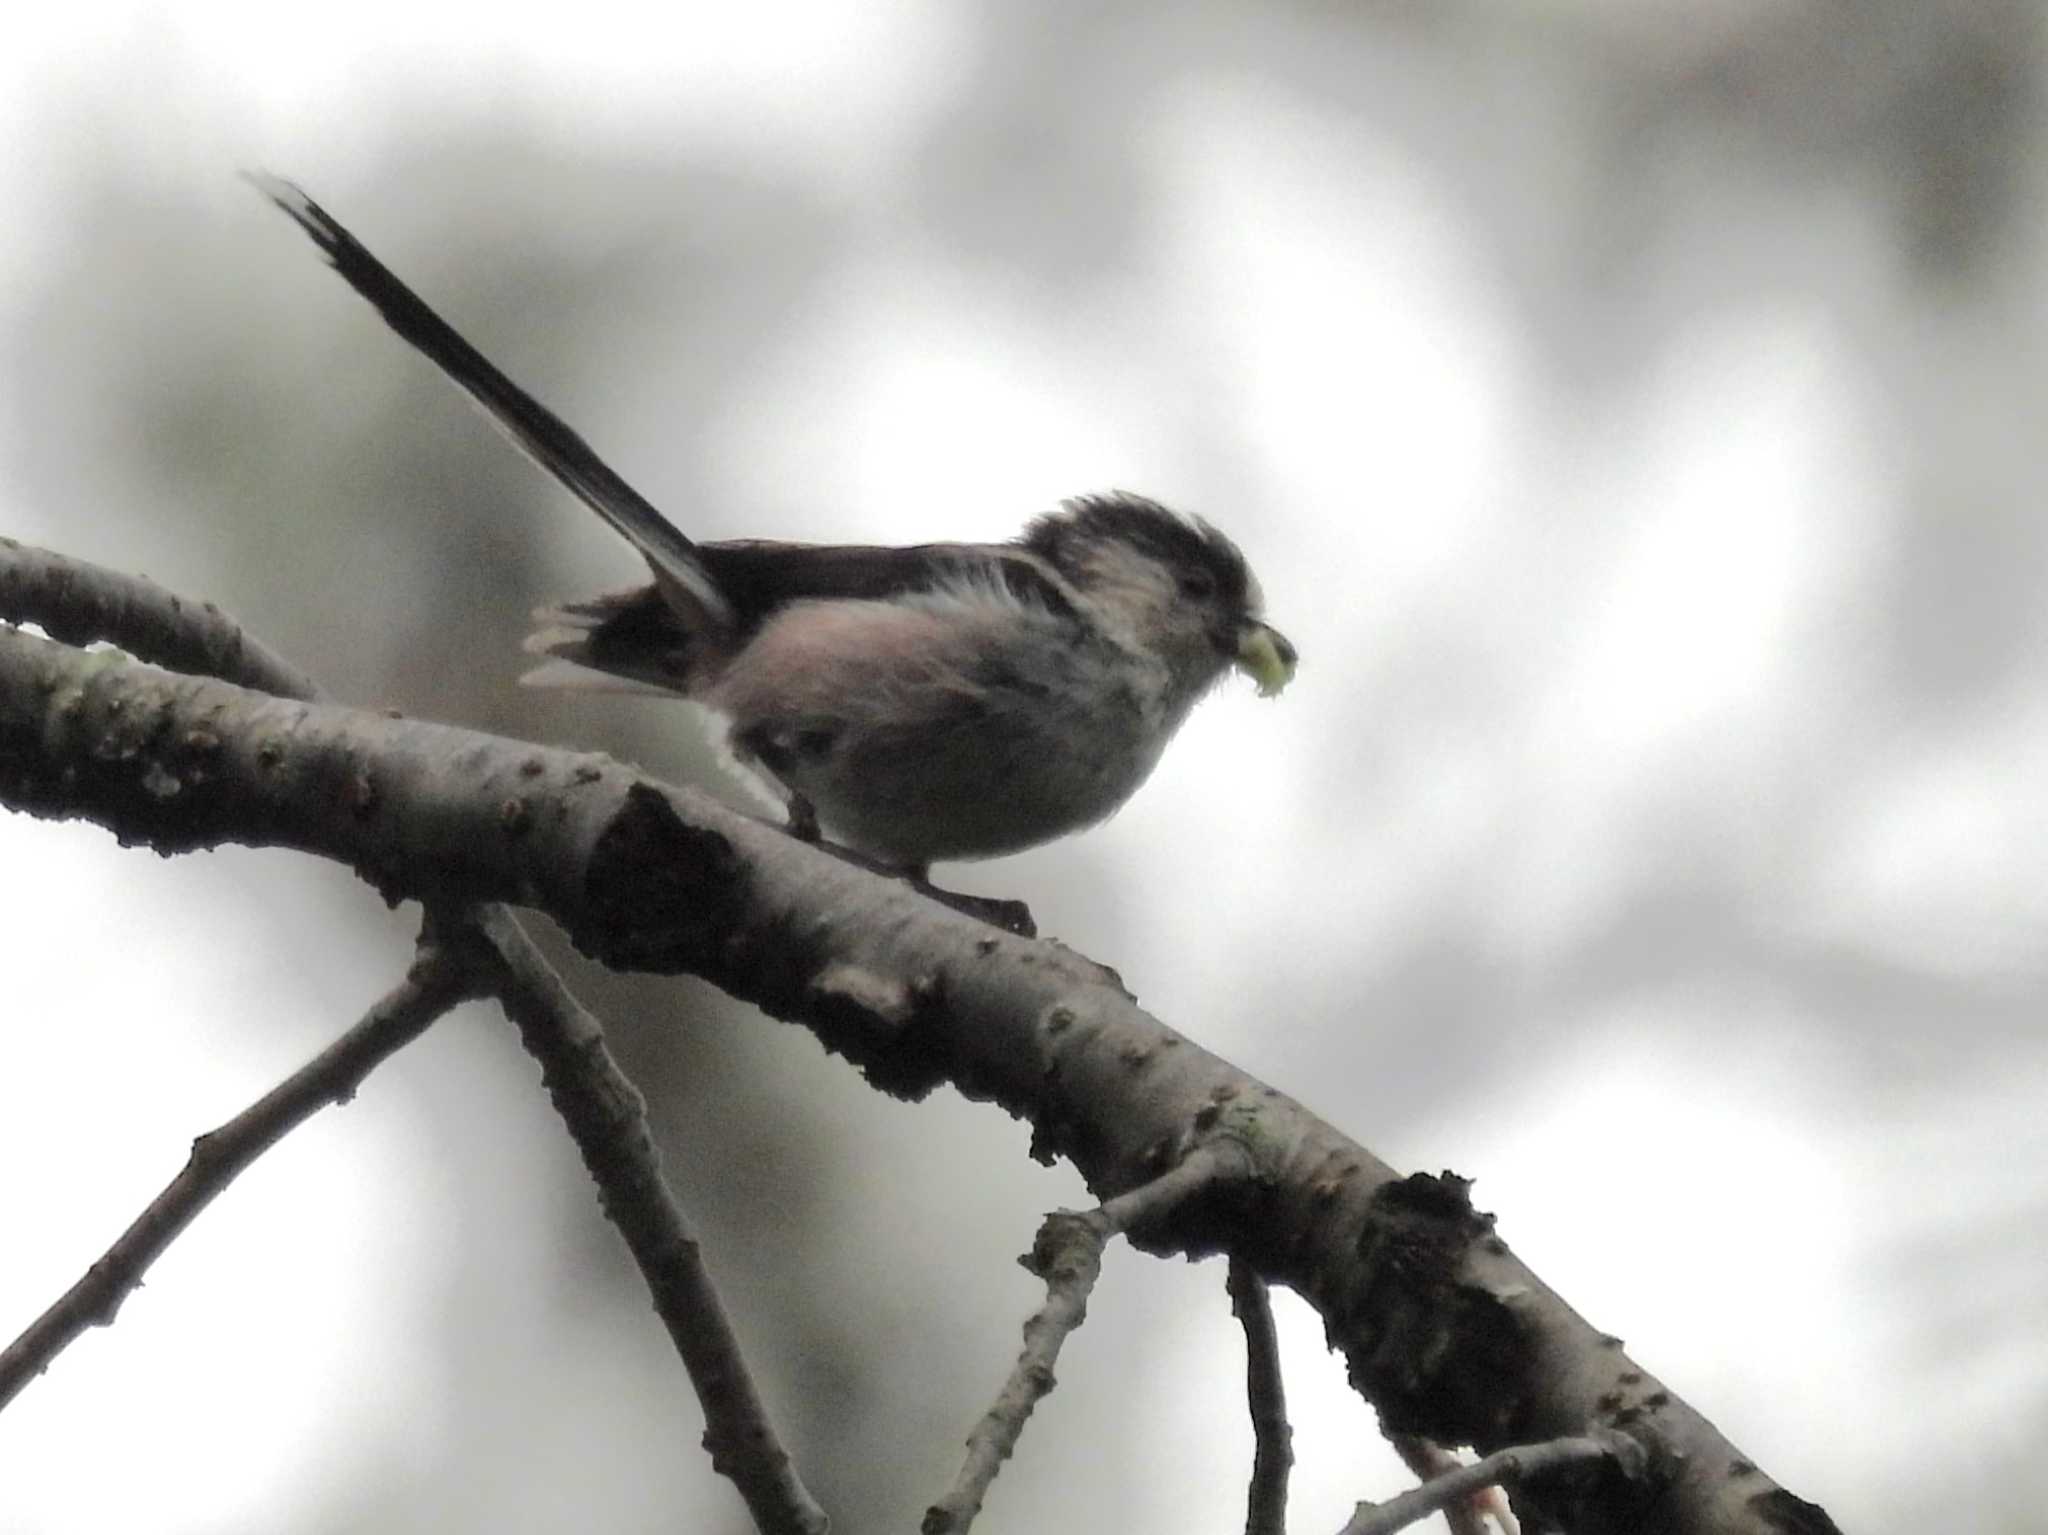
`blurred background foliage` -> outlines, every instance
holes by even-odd
[[[1211,515],[1245,545],[1305,669],[1277,707],[1232,691],[1204,708],[1139,801],[1089,837],[956,875],[972,888],[1029,898],[1046,930],[1117,966],[1151,1007],[1404,1165],[1465,1171],[1536,1268],[1843,1528],[2033,1529],[2043,1491],[2047,1126],[2048,572],[2042,14],[2026,0],[1557,5],[893,4],[862,7],[372,6],[313,19],[225,7],[77,6],[43,16],[1,67],[0,528],[215,599],[347,700],[587,747],[739,793],[677,710],[513,688],[529,607],[637,576],[631,560],[404,350],[233,173],[252,164],[294,176],[694,535],[876,540],[1003,536],[1064,494],[1125,484]],[[203,1220],[124,1313],[0,1419],[0,1526],[10,1530],[735,1530],[744,1516],[704,1463],[683,1377],[502,1021],[469,1010],[284,1149]],[[808,1478],[846,1531],[912,1526],[1006,1363],[1035,1287],[1009,1261],[1078,1180],[1028,1163],[1024,1129],[947,1094],[915,1108],[880,1100],[808,1042],[691,984],[610,978],[564,956],[649,1096],[667,1155]],[[276,854],[155,862],[86,829],[0,822],[11,1066],[0,1074],[0,1330],[25,1323],[178,1165],[184,1145],[330,1036],[402,966],[407,925],[340,873]],[[1236,1527],[1250,1447],[1220,1270],[1122,1258],[984,1520],[989,1530]],[[1303,1530],[1401,1484],[1303,1307],[1287,1307]]]

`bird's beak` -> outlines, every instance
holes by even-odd
[[[1239,629],[1235,665],[1254,681],[1261,697],[1277,697],[1295,675],[1298,657],[1295,647],[1279,631],[1260,621],[1249,621]]]

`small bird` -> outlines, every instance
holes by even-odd
[[[314,240],[334,268],[396,331],[448,375],[529,455],[628,541],[649,566],[653,584],[543,610],[527,649],[550,658],[522,680],[536,685],[606,687],[684,697],[722,716],[731,753],[784,800],[795,832],[832,841],[923,883],[933,860],[980,859],[1019,851],[1105,820],[1144,782],[1192,706],[1234,665],[1274,697],[1295,675],[1296,649],[1262,618],[1262,593],[1237,547],[1210,524],[1129,492],[1079,497],[1032,521],[1015,541],[887,547],[689,539],[599,458],[578,434],[499,371],[300,188],[273,176],[249,178]]]

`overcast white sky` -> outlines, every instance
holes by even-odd
[[[1856,997],[1748,963],[1665,962],[1650,892],[1710,891],[1719,919],[1761,948],[2001,997],[2041,993],[2048,827],[2048,661],[2026,642],[2006,679],[1936,721],[1899,703],[1882,644],[1918,460],[1868,318],[1910,329],[1922,300],[1873,234],[1847,219],[1830,284],[1739,283],[1652,328],[1641,359],[1578,388],[1522,305],[1516,256],[1481,238],[1470,187],[1338,91],[1234,60],[1224,6],[1126,122],[1146,167],[1146,240],[1056,305],[1021,262],[969,262],[910,217],[963,93],[991,70],[975,8],[912,3],[859,6],[44,7],[13,22],[0,75],[0,324],[45,303],[90,169],[183,213],[291,347],[360,329],[347,366],[400,372],[397,348],[233,175],[256,164],[302,179],[403,272],[430,266],[439,179],[409,184],[393,138],[423,120],[467,123],[621,162],[676,144],[798,181],[854,229],[785,340],[720,398],[708,472],[738,506],[779,508],[781,524],[717,530],[887,540],[998,535],[1063,494],[1120,483],[1193,505],[1240,538],[1305,664],[1278,706],[1233,690],[1202,708],[1138,802],[1090,838],[971,873],[976,887],[1030,894],[1044,924],[1084,950],[1113,914],[1118,964],[1157,1013],[1313,1105],[1397,1164],[1464,1171],[1537,1270],[1794,1488],[1862,1529],[1926,1488],[1914,1467],[2037,1417],[2048,1360],[2014,1275],[2037,1270],[2048,1054],[2031,1038],[1936,1071],[1949,1017],[1892,1020],[1867,1058],[1852,1029]],[[586,1440],[507,1414],[504,1479],[436,1491],[421,1527],[566,1528],[584,1485],[617,1484],[619,1529],[731,1516],[722,1487],[646,1466],[695,1451],[644,1335],[565,1331],[553,1299],[521,1288],[560,1237],[544,1220],[476,1222],[474,1169],[492,1168],[494,1211],[564,1165],[523,1063],[482,1017],[465,1015],[248,1176],[176,1247],[111,1331],[84,1340],[0,1419],[0,1524],[11,1531],[205,1531],[347,1526],[348,1478],[430,1467],[474,1434],[436,1376],[445,1272],[482,1243],[507,1281],[487,1322],[534,1354],[547,1391],[591,1403]],[[25,1324],[176,1169],[185,1147],[355,1016],[402,969],[407,931],[345,876],[246,853],[162,863],[91,830],[0,819],[8,1049],[0,1081],[0,1333]],[[1244,1430],[1211,1270],[1115,1268],[1091,1328],[1152,1304],[1176,1318],[1136,1377],[1118,1378],[1082,1335],[989,1528],[1040,1528],[1061,1456],[1089,1454],[1071,1393],[1156,1429],[1155,1475],[1120,1505],[1145,1528],[1211,1528],[1240,1493]],[[1325,1528],[1392,1485],[1312,1316],[1287,1307],[1300,1529]],[[14,431],[0,465],[0,531],[178,580],[214,569],[173,520],[83,513],[40,443]],[[960,1197],[911,1143],[985,1129],[967,1106],[854,1106],[805,1106],[904,1144],[886,1176],[912,1208]],[[585,432],[659,483],[665,391],[590,366]],[[0,364],[9,418],[123,338],[142,280],[96,326]],[[1483,969],[1495,1007],[1383,1055],[1375,1032],[1428,996],[1431,964]],[[1982,1310],[1931,1317],[1904,1254],[2004,1221],[2020,1233],[1962,1263]],[[1072,1184],[1005,1170],[991,1248],[1003,1263]],[[583,581],[631,574],[564,503],[558,546]],[[1545,89],[1531,86],[1531,173],[1576,164]],[[988,1305],[1021,1319],[1029,1294],[1005,1271]],[[438,1115],[452,1098],[474,1100],[459,1154]],[[1616,932],[1644,934],[1641,973],[1615,969]],[[1025,145],[986,178],[1046,176]],[[475,338],[518,375],[519,333]],[[1998,1346],[1942,1352],[1972,1318]],[[1011,1334],[981,1337],[990,1384]],[[1193,450],[1209,411],[1231,434]],[[235,612],[260,595],[203,589]],[[1617,281],[1616,306],[1659,302]]]

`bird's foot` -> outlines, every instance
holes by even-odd
[[[786,804],[787,818],[786,829],[790,835],[798,840],[814,844],[822,841],[820,825],[815,809],[805,796],[791,793]]]
[[[875,873],[902,880],[918,893],[959,913],[1013,935],[1032,939],[1038,936],[1035,921],[1028,906],[1023,901],[978,896],[943,889],[929,882],[929,865],[906,866],[886,864],[854,850],[821,838],[813,810],[801,796],[790,796],[788,834],[816,844],[821,850]]]
[[[1017,936],[1028,938],[1038,937],[1035,921],[1026,903],[1017,900],[982,897],[942,889],[933,885],[921,875],[913,872],[904,876],[919,893],[960,913]]]

